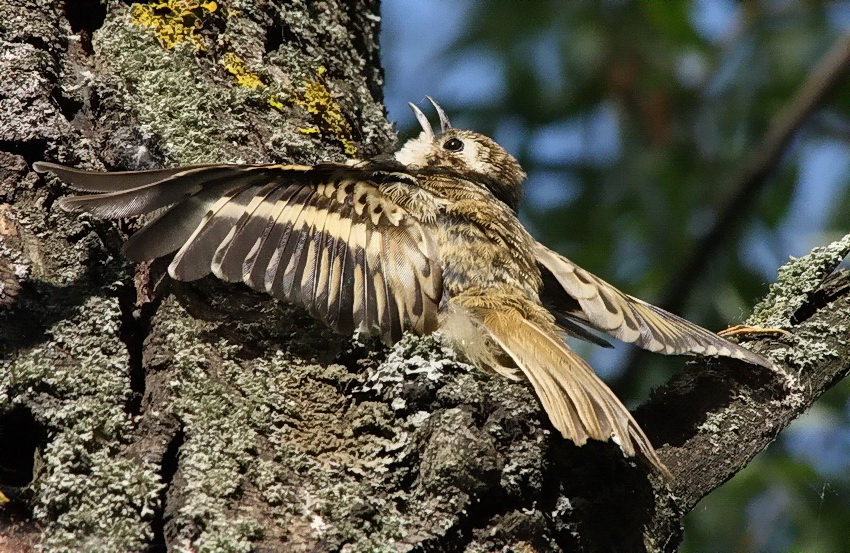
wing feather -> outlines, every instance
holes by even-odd
[[[256,168],[239,168],[232,166],[220,166],[189,169],[169,177],[133,188],[117,191],[67,197],[60,200],[60,208],[74,212],[86,211],[98,217],[114,219],[140,215],[173,205],[201,191],[204,186],[209,186],[223,179],[229,182],[239,179],[250,171],[256,171]],[[169,182],[169,186],[161,186],[165,182]]]
[[[166,209],[127,241],[124,249],[133,260],[148,260],[176,251],[168,272],[177,280],[193,280],[211,273],[226,281],[243,281],[252,287],[305,307],[309,312],[344,333],[355,329],[379,334],[388,342],[397,340],[405,329],[425,333],[436,330],[442,286],[438,251],[433,231],[380,191],[388,185],[387,176],[374,177],[371,170],[329,163],[314,167],[274,165],[260,166],[209,165],[116,174],[81,171],[44,163],[36,169],[49,171],[89,194],[64,198],[60,205],[69,210],[90,212],[106,218],[148,214]]]
[[[169,179],[177,175],[199,169],[213,167],[213,165],[200,165],[141,171],[111,172],[107,173],[103,172],[76,169],[49,162],[35,162],[32,167],[39,172],[51,172],[76,190],[88,192],[96,192],[111,193],[128,190]]]
[[[256,178],[244,181],[224,195],[214,203],[201,222],[179,250],[169,266],[169,274],[177,280],[191,281],[201,278],[210,273],[212,260],[219,244],[227,235],[240,216],[253,195],[261,188],[256,185]]]
[[[273,209],[273,221],[264,234],[255,256],[246,258],[243,272],[249,272],[249,277],[245,282],[250,286],[256,289],[271,293],[273,280],[281,261],[279,254],[280,245],[291,235],[292,229],[290,218],[309,198],[313,191],[311,186],[305,184],[288,188],[286,194],[278,201]]]
[[[285,231],[280,241],[277,245],[269,266],[270,270],[266,275],[265,286],[266,290],[273,295],[282,299],[290,299],[287,294],[290,290],[294,271],[300,259],[296,257],[296,253],[307,237],[303,230],[303,222],[307,211],[311,208],[316,192],[315,187],[310,187],[302,203],[292,203],[286,215],[286,219],[282,223],[285,227]]]
[[[125,243],[122,250],[130,261],[137,262],[158,258],[174,252],[184,245],[190,237],[217,200],[232,187],[232,183],[225,181],[219,181],[167,210],[137,232]]]
[[[256,193],[245,208],[239,219],[222,242],[218,247],[212,262],[212,272],[218,277],[226,281],[234,282],[243,280],[243,266],[253,247],[262,237],[268,220],[268,214],[274,207],[278,198],[287,190],[277,179],[265,186]]]
[[[345,201],[341,213],[340,226],[338,231],[339,235],[335,248],[333,266],[334,268],[329,288],[329,321],[337,327],[347,332],[354,331],[354,312],[350,307],[354,299],[354,272],[353,253],[351,248],[353,228],[354,228],[352,215],[353,207],[350,202]]]
[[[545,281],[540,297],[544,304],[566,316],[625,342],[630,342],[650,351],[668,354],[691,354],[718,355],[742,359],[761,366],[770,367],[770,361],[707,330],[655,306],[621,292],[611,285],[579,267],[566,258],[536,242],[535,253]]]

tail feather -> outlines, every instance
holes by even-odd
[[[508,354],[530,382],[555,427],[564,437],[582,446],[588,439],[604,441],[612,439],[619,445],[626,456],[639,455],[662,474],[670,479],[670,473],[637,423],[622,403],[592,370],[587,363],[568,348],[555,334],[515,312],[484,308],[474,310],[474,315],[495,343]]]

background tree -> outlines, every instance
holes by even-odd
[[[606,444],[577,448],[554,436],[527,388],[469,370],[432,338],[407,338],[390,350],[335,336],[299,311],[213,279],[180,286],[167,280],[162,263],[130,268],[117,250],[136,222],[113,223],[67,216],[51,206],[64,189],[28,169],[38,159],[116,171],[197,162],[315,161],[375,154],[396,140],[383,114],[376,3],[167,0],[149,3],[0,1],[0,238],[2,360],[0,375],[0,491],[11,500],[0,508],[0,549],[86,550],[312,551],[675,550],[681,518],[703,496],[745,465],[777,432],[848,371],[846,274],[821,282],[850,247],[845,240],[790,267],[755,320],[794,328],[794,337],[755,346],[783,363],[785,376],[730,363],[698,364],[665,384],[637,414],[678,478],[668,489]],[[457,58],[476,68],[496,60],[506,76],[501,93],[459,110],[477,130],[493,132],[531,168],[530,206],[560,204],[565,213],[523,214],[541,236],[584,264],[645,295],[695,250],[707,206],[723,206],[741,158],[803,81],[829,41],[780,72],[787,88],[753,79],[750,102],[735,106],[722,86],[714,103],[699,102],[706,77],[687,87],[677,77],[683,53],[711,69],[725,51],[695,31],[690,4],[634,4],[543,4],[483,3],[465,12],[475,29],[464,33],[461,18],[441,25],[458,30]],[[679,301],[697,315],[705,304],[715,313],[701,322],[720,327],[746,306],[758,287],[729,277],[754,269],[720,248],[691,280],[713,282],[708,295],[686,287]],[[829,529],[844,515],[828,503],[846,496],[822,494],[816,535],[789,538],[842,547]],[[790,177],[770,207],[741,203],[737,224],[759,220],[763,208],[781,221],[796,181]],[[625,372],[618,388],[637,397],[668,374],[662,367]],[[790,15],[746,3],[746,36],[765,19]],[[827,7],[805,4],[799,13],[813,14],[811,36],[828,27]],[[576,72],[578,79],[535,73],[539,67]],[[757,476],[796,473],[764,466]],[[734,251],[737,234],[721,242]]]

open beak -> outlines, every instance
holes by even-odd
[[[430,96],[426,96],[426,97],[434,107],[438,114],[440,122],[441,128],[441,134],[446,132],[448,129],[452,128],[451,124],[445,112],[437,102]]]
[[[436,141],[433,129],[430,123],[425,115],[414,103],[408,102],[408,104],[416,117],[427,137],[432,141]],[[435,100],[429,96],[426,96],[437,112],[440,122],[441,130],[441,134],[452,128],[451,124],[445,112]]]
[[[414,103],[408,102],[408,104],[415,115],[421,127],[427,138],[432,141],[436,141],[433,130],[430,123],[425,115]]]

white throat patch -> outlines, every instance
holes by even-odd
[[[394,156],[397,161],[406,167],[417,168],[421,168],[427,166],[427,158],[434,145],[423,132],[417,138],[408,140],[400,150],[396,152]]]

